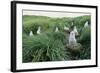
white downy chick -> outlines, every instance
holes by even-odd
[[[56,27],[55,32],[58,32],[59,31],[58,27]]]
[[[69,28],[65,26],[64,25],[64,30],[69,30]]]
[[[74,25],[72,21],[71,27],[72,26]]]
[[[40,26],[39,25],[37,32],[37,34],[40,34],[41,30]]]
[[[69,45],[72,45],[70,46],[75,45],[77,44],[77,42],[75,36],[75,31],[71,31],[69,37]]]
[[[76,35],[80,35],[79,34],[77,30],[76,26],[74,26],[74,31]]]
[[[88,27],[89,25],[88,26],[88,21],[86,21],[84,25],[84,27]]]
[[[33,32],[31,31],[30,30],[29,36],[33,36]]]

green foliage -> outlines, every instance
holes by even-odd
[[[78,58],[83,59],[90,59],[91,57],[91,36],[90,27],[89,26],[84,28],[83,28],[81,33],[82,33],[80,37],[79,38],[78,42],[80,42],[82,44],[83,48],[83,49],[80,53],[80,57]]]
[[[79,59],[91,59],[91,48],[90,47],[88,48],[84,48],[80,53]]]
[[[72,18],[62,17],[64,18],[54,18],[43,16],[30,16],[24,15],[23,18],[23,22],[22,29],[23,27],[22,44],[22,49],[23,47],[22,52],[23,62],[25,63],[30,62],[34,62],[51,61],[57,61],[68,60],[72,60],[77,59],[75,60],[86,59],[90,59],[91,57],[91,45],[90,47],[91,43],[91,36],[90,23],[91,25],[90,21],[91,17],[89,16],[83,16]],[[68,37],[69,37],[67,33],[64,32],[64,26],[70,27],[72,23],[72,21],[77,28],[78,28],[79,36],[77,39],[79,44],[80,43],[82,45],[83,49],[84,50],[82,50],[78,53],[73,55],[73,53],[66,48],[66,44],[68,43]],[[41,27],[41,34],[37,35],[36,32],[37,31],[39,26]],[[84,29],[84,25],[87,20],[89,22],[89,26],[85,28]],[[34,35],[33,36],[29,36],[29,32],[32,31]],[[58,32],[54,32],[56,27],[58,27],[59,31]]]
[[[79,16],[81,17],[77,17],[73,19],[74,24],[78,27],[84,27],[85,22],[88,21],[89,25],[92,23],[90,23],[91,21],[90,22],[91,16]]]
[[[91,37],[90,27],[88,26],[89,27],[84,27],[82,30],[81,34],[80,35],[79,42],[83,45],[88,45],[86,44],[90,45]]]
[[[24,38],[23,43],[23,62],[30,62],[28,61],[32,62],[31,61],[35,62],[44,61],[55,61],[64,60],[65,56],[64,46],[62,42],[60,41],[62,41],[62,37],[64,37],[64,36],[59,34],[60,36],[59,40],[57,37],[50,36],[47,36],[53,34],[55,35],[53,36],[56,36],[56,33],[48,33],[48,35],[47,34],[42,34],[30,37],[28,37]]]

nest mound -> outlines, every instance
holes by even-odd
[[[67,48],[72,52],[79,52],[83,49],[81,44],[79,43],[75,44],[77,45],[71,45],[67,44],[66,47]]]

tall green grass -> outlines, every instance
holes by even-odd
[[[57,61],[64,60],[66,55],[64,45],[62,42],[65,38],[64,37],[66,36],[62,35],[59,35],[58,37],[58,33],[52,33],[54,32],[50,33],[42,34],[30,37],[28,35],[26,38],[24,34],[25,39],[24,37],[23,42],[23,62],[33,62],[48,61]]]
[[[91,35],[90,24],[88,27],[84,28],[84,24],[87,20],[91,25],[90,20],[91,16],[84,16],[73,18],[65,18],[67,17],[61,18],[54,18],[43,16],[29,16],[25,15],[24,17],[23,15],[23,23],[22,28],[23,26],[22,44],[22,59],[23,57],[22,61],[25,63],[30,62],[36,62],[53,61],[59,61],[68,60],[72,60],[76,59],[77,60],[90,59],[91,57]],[[67,33],[65,32],[64,31],[64,26],[70,27],[73,21],[74,25],[78,28],[79,36],[77,38],[78,44],[79,42],[82,46],[83,48],[84,49],[77,53],[78,54],[73,55],[73,53],[66,48],[66,44],[68,44],[68,37],[69,37]],[[41,27],[41,34],[37,35],[37,33],[36,32],[39,26]],[[29,36],[30,31],[32,31],[34,35],[33,36]],[[58,32],[54,32],[56,27],[58,27],[59,31]]]

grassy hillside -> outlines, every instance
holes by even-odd
[[[23,25],[22,23],[23,29],[23,35],[22,39],[23,43],[22,42],[23,48],[22,50],[23,54],[23,61],[24,63],[29,62],[35,62],[52,61],[56,61],[71,60],[75,60],[90,59],[91,57],[91,55],[90,50],[91,52],[90,44],[91,46],[90,40],[91,42],[90,37],[91,39],[90,32],[91,34],[90,28],[91,24],[90,22],[91,16],[83,16],[72,18],[65,17],[61,18],[55,18],[44,16],[33,16],[35,15],[31,16],[25,15],[23,17]],[[77,41],[81,44],[84,49],[79,52],[78,52],[73,55],[71,51],[66,48],[66,43],[68,43],[68,35],[65,31],[64,33],[64,26],[69,27],[71,27],[72,21],[73,23],[77,28],[79,33],[79,36],[77,37]],[[39,25],[41,28],[41,34],[37,35],[36,30],[37,32]],[[89,22],[89,26],[86,28],[84,28],[84,25],[87,20]],[[60,32],[54,32],[56,27],[58,27],[59,31]],[[34,35],[33,36],[29,36],[30,31],[32,31]]]

